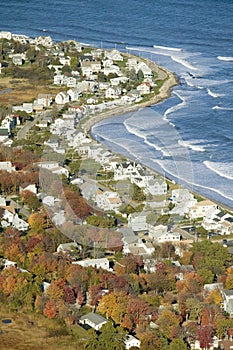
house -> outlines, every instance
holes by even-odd
[[[52,95],[50,94],[38,94],[37,100],[36,100],[38,105],[41,105],[46,108],[48,107],[52,104],[53,100]]]
[[[21,54],[15,54],[13,55],[12,56],[12,62],[13,64],[18,66],[23,64],[25,59],[25,55]]]
[[[209,284],[204,284],[204,292],[209,293],[213,291],[214,290],[223,291],[223,283],[213,283]]]
[[[6,205],[6,201],[5,197],[4,197],[0,195],[0,207],[5,207]]]
[[[81,250],[81,246],[80,246],[74,241],[72,242],[60,244],[57,248],[57,252],[60,253],[70,253],[74,252],[78,250],[80,251]]]
[[[140,340],[135,337],[131,335],[127,335],[125,339],[124,340],[125,348],[128,349],[133,348],[131,347],[136,347],[140,348],[140,344],[141,344]]]
[[[69,177],[69,173],[68,169],[65,168],[59,165],[59,163],[55,161],[56,162],[50,161],[42,161],[35,164],[40,168],[45,169],[50,171],[54,174],[60,175],[64,175],[68,178]]]
[[[69,94],[65,92],[61,92],[57,94],[55,98],[55,102],[58,104],[64,104],[69,102],[70,98]]]
[[[23,103],[23,105],[12,106],[12,112],[19,111],[24,111],[29,114],[33,112],[33,103]]]
[[[140,175],[138,172],[144,168],[141,165],[134,162],[129,162],[128,160],[127,162],[119,163],[112,163],[114,172],[114,180],[124,180],[130,178],[132,174],[137,174],[139,177]],[[135,175],[134,176],[135,178]]]
[[[128,226],[131,227],[134,232],[141,231],[146,231],[148,226],[146,221],[147,215],[146,213],[131,213],[133,214],[129,214],[128,219]]]
[[[145,179],[145,186],[144,190],[143,190],[146,195],[158,196],[163,195],[167,193],[167,184],[165,180],[157,178],[148,178],[150,179]]]
[[[110,51],[105,51],[105,57],[114,61],[123,61],[123,57],[118,50],[115,49]]]
[[[19,215],[17,214],[15,214],[12,221],[12,226],[19,230],[20,231],[27,231],[29,228],[29,224],[25,221],[17,216]]]
[[[38,192],[38,186],[35,184],[31,184],[27,185],[21,185],[19,188],[19,193],[21,193],[23,191],[29,191],[35,194],[39,193]]]
[[[9,133],[8,128],[4,128],[0,127],[0,141],[1,143],[4,142],[9,139]]]
[[[158,243],[171,242],[179,242],[181,239],[181,235],[179,233],[167,232],[166,233],[162,233],[157,235],[158,236],[153,239]]]
[[[158,237],[167,233],[168,227],[164,225],[155,225],[149,224],[147,225],[148,233],[149,237],[153,239],[153,240],[157,240]]]
[[[78,261],[72,262],[72,264],[77,264],[84,267],[92,267],[97,268],[95,269],[102,268],[104,270],[111,271],[110,266],[109,260],[106,258],[101,258],[97,259],[89,259]]]
[[[99,189],[98,189],[96,193],[95,199],[96,205],[106,211],[112,211],[118,212],[119,210],[120,205],[121,207],[122,202],[117,192],[109,191],[103,191]]]
[[[98,331],[100,330],[102,326],[108,322],[108,320],[102,316],[98,314],[92,312],[85,315],[81,316],[79,323],[83,325],[87,325],[92,328]]]
[[[222,292],[223,304],[223,308],[225,312],[226,312],[231,316],[229,317],[233,317],[233,291],[232,289],[230,290],[223,290]]]
[[[67,87],[71,87],[75,88],[77,84],[77,78],[75,77],[67,77],[67,79],[66,83]]]
[[[12,33],[11,32],[1,31],[0,32],[0,39],[4,39],[11,40],[12,38]]]
[[[76,89],[69,89],[67,92],[68,96],[69,94],[70,100],[71,101],[77,101],[82,94]]]
[[[113,64],[112,66],[103,68],[102,70],[104,74],[105,75],[107,76],[112,73],[113,74],[115,74],[119,76],[121,75],[120,68],[119,66]]]
[[[213,210],[215,210],[217,214],[218,210],[218,208],[217,204],[207,199],[197,203],[196,205],[189,208],[189,215],[190,219],[196,219],[201,217],[202,219],[206,214],[207,216],[208,211]]]
[[[110,85],[110,87],[106,89],[105,93],[105,97],[107,98],[114,99],[119,98],[119,97],[121,94],[121,90],[120,88],[116,86],[112,87]]]
[[[65,76],[61,74],[58,74],[54,76],[54,84],[57,85],[65,85],[67,81],[67,76]]]
[[[7,227],[11,226],[16,228],[20,231],[25,231],[29,229],[29,224],[25,221],[23,219],[19,218],[17,213],[15,213],[15,210],[11,210],[8,206],[7,208],[9,209],[5,209],[2,219],[3,219],[1,223],[2,225],[2,227]]]
[[[151,86],[150,83],[146,82],[143,82],[139,85],[138,85],[136,89],[140,92],[141,96],[142,95],[150,94],[151,90]]]
[[[0,163],[0,170],[5,170],[3,171],[11,172],[16,171],[15,166],[14,167],[10,161],[3,161],[1,162]]]

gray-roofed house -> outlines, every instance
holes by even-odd
[[[108,320],[102,316],[98,314],[90,312],[90,313],[87,314],[82,316],[81,317],[79,321],[80,324],[87,325],[92,328],[96,330],[96,331],[100,330],[102,326],[108,322]]]

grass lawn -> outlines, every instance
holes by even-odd
[[[38,94],[43,93],[57,94],[59,91],[58,87],[45,85],[41,85],[36,82],[32,84],[26,79],[13,79],[9,76],[3,77],[0,76],[0,104],[5,105],[12,104],[16,105],[24,102],[28,102],[32,101],[37,98]]]
[[[78,325],[67,327],[56,320],[50,320],[38,314],[33,313],[29,314],[21,312],[15,312],[11,311],[4,305],[0,304],[0,350],[23,350],[27,349],[32,350],[80,350],[84,349],[83,344],[88,337],[88,332]],[[8,319],[12,320],[12,323],[8,324],[4,324],[1,320]]]

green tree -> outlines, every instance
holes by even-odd
[[[168,349],[171,350],[187,350],[188,348],[186,344],[183,339],[173,339],[171,343],[170,344]]]
[[[135,184],[133,184],[133,189],[132,200],[139,202],[141,202],[145,200],[146,198],[145,194],[144,194],[142,189]]]
[[[213,243],[208,240],[204,240],[206,241],[195,242],[191,250],[193,254],[192,261],[193,265],[199,270],[203,268],[209,269],[214,274],[220,275],[224,273],[226,268],[232,263],[232,259],[226,247],[224,247],[218,243]]]
[[[124,350],[125,346],[123,341],[125,336],[125,333],[121,327],[114,327],[111,322],[107,323],[101,327],[101,333],[98,340],[100,345],[103,347],[100,349],[113,350]]]
[[[203,283],[208,284],[208,283],[212,283],[214,279],[214,275],[212,271],[204,267],[199,270],[198,271],[198,275],[203,278]]]

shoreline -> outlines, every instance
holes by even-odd
[[[166,79],[160,89],[159,94],[155,95],[148,101],[136,104],[123,106],[118,107],[113,110],[109,110],[86,118],[81,124],[81,128],[93,139],[93,135],[91,133],[91,129],[94,125],[103,120],[112,117],[125,114],[131,112],[139,110],[143,108],[151,106],[161,102],[171,96],[171,92],[173,87],[179,85],[179,80],[175,73],[170,72],[170,71],[147,59],[145,60],[152,70],[156,72],[160,77],[162,76]],[[202,198],[203,200],[208,199],[212,201],[217,204],[221,208],[230,212],[233,212],[233,208],[218,201],[202,194],[191,190],[191,193],[195,196]],[[172,183],[182,188],[187,188],[189,191],[188,187],[172,179],[167,176],[165,178],[168,183]],[[160,172],[153,169],[143,164],[142,165],[146,168],[153,173],[158,176],[164,176]],[[127,54],[129,56],[133,56],[135,55]]]
[[[164,82],[160,89],[159,94],[152,96],[148,101],[130,105],[126,105],[118,107],[114,109],[105,111],[96,115],[89,116],[81,122],[81,127],[84,131],[89,132],[94,125],[103,120],[107,118],[139,110],[139,109],[151,106],[161,102],[171,96],[171,91],[173,87],[179,84],[179,80],[175,74],[162,67],[151,61],[147,60],[146,61],[150,68],[158,74],[158,79],[163,77]],[[127,54],[131,56],[133,55]]]

